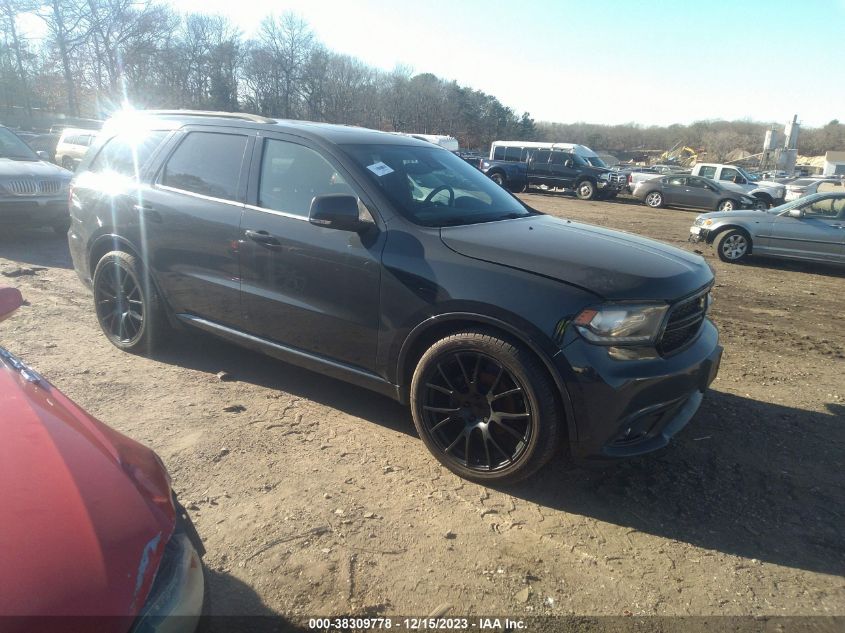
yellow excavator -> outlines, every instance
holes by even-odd
[[[695,164],[698,156],[696,151],[692,148],[684,145],[681,140],[670,149],[660,155],[658,160],[662,163],[675,164],[686,167],[689,167]]]

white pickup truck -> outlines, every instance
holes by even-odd
[[[775,206],[784,203],[786,189],[784,185],[774,181],[758,180],[740,167],[735,165],[708,163],[697,163],[692,170],[692,175],[711,179],[716,181],[725,188],[732,189],[754,197],[765,203],[767,207]]]

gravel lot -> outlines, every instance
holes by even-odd
[[[233,346],[201,334],[183,334],[152,360],[119,352],[99,333],[90,296],[73,273],[65,242],[48,231],[4,232],[0,238],[0,272],[26,267],[36,274],[0,278],[0,283],[18,286],[30,303],[0,327],[0,344],[18,354],[94,415],[157,451],[169,468],[177,494],[190,511],[207,548],[211,614],[281,614],[292,620],[320,614],[427,615],[447,604],[449,615],[496,614],[515,617],[548,614],[607,615],[845,615],[845,549],[843,543],[845,472],[845,269],[762,260],[743,265],[722,264],[708,247],[685,241],[694,212],[649,209],[629,199],[586,203],[560,195],[525,194],[524,199],[544,212],[638,233],[703,253],[718,275],[712,312],[726,350],[720,374],[699,413],[668,450],[599,470],[575,469],[558,458],[529,482],[507,489],[486,488],[457,479],[430,457],[415,434],[409,412],[386,398]],[[235,380],[219,381],[219,371],[228,371]]]

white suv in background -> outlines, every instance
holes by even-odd
[[[93,143],[98,133],[97,131],[88,129],[66,128],[62,131],[56,147],[55,158],[56,163],[69,170],[73,171],[85,155],[88,149]]]

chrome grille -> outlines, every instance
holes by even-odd
[[[62,180],[53,179],[37,180],[30,177],[25,179],[17,179],[5,181],[2,186],[11,194],[18,196],[32,196],[42,194],[55,194],[60,192],[62,187]]]
[[[705,317],[708,304],[708,294],[710,289],[709,287],[680,302],[671,307],[666,325],[657,345],[658,351],[663,354],[669,354],[679,350],[685,346],[696,336]]]

